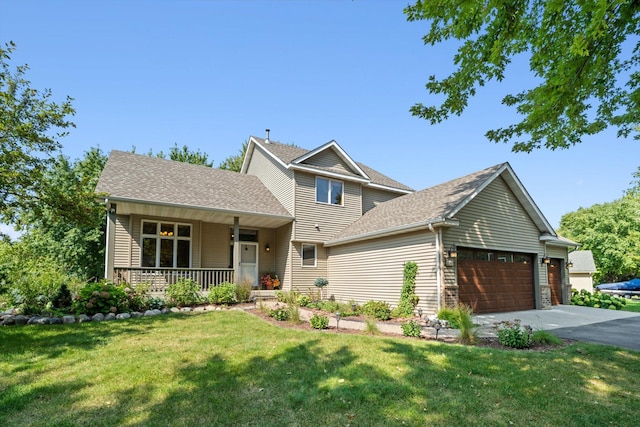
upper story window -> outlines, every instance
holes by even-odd
[[[316,202],[343,206],[343,182],[320,177],[316,177]]]
[[[150,267],[189,268],[191,263],[191,237],[192,233],[190,224],[180,224],[161,221],[148,221],[146,220],[142,222],[142,252],[141,267]]]

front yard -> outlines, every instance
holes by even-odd
[[[218,311],[205,314],[176,314],[119,321],[62,325],[10,327],[0,328],[0,425],[155,425],[304,425],[371,425],[636,425],[640,398],[636,385],[640,372],[640,353],[596,345],[575,344],[544,352],[506,350],[465,346],[401,337],[393,338],[280,328],[250,314],[237,311]]]

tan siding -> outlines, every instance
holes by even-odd
[[[275,230],[275,239],[276,243],[275,252],[275,257],[276,263],[275,270],[281,280],[283,289],[290,290],[292,281],[291,278],[291,258],[290,254],[292,230],[292,224],[288,224]]]
[[[362,214],[366,213],[366,212],[375,207],[379,204],[392,199],[400,196],[400,194],[383,190],[372,188],[366,187],[362,187]]]
[[[556,258],[561,259],[566,261],[568,258],[568,250],[566,247],[562,247],[547,245],[546,252],[547,250],[547,255],[552,258]]]
[[[266,156],[260,148],[256,147],[254,151],[249,165],[247,170],[247,174],[257,176],[261,181],[274,195],[287,210],[292,214],[294,213],[293,198],[293,171],[288,170],[270,158]]]
[[[114,267],[131,267],[131,238],[129,233],[130,223],[130,216],[126,215],[116,215],[115,230]]]
[[[592,277],[590,273],[572,273],[569,278],[572,289],[575,289],[579,291],[583,289],[593,293],[593,282]]]
[[[399,236],[395,236],[329,248],[328,293],[335,295],[336,299],[342,301],[353,300],[361,304],[371,300],[383,300],[394,306],[398,304],[403,283],[404,262],[413,261],[418,264],[418,275],[416,279],[416,292],[420,299],[419,305],[429,313],[436,313],[438,304],[436,266],[435,233],[417,232]]]
[[[296,222],[294,239],[300,241],[324,241],[334,236],[348,225],[361,216],[361,205],[360,184],[344,181],[343,206],[316,203],[315,182],[315,175],[304,173],[296,171],[296,183],[295,210]],[[319,230],[314,227],[318,224]]]
[[[259,265],[258,267],[259,275],[266,273],[272,273],[276,271],[275,257],[276,247],[275,231],[271,229],[258,229],[259,245],[259,255],[258,259]],[[271,249],[269,252],[266,252],[265,247],[268,242]]]
[[[141,263],[141,217],[138,215],[131,215],[131,233],[132,237],[131,244],[131,265],[136,267],[140,267]]]
[[[322,167],[329,168],[339,171],[350,173],[356,173],[349,166],[349,165],[342,160],[332,149],[326,149],[311,157],[304,161],[303,164]]]
[[[316,267],[302,267],[301,254],[301,250],[303,242],[296,242],[292,244],[293,249],[291,258],[292,270],[292,289],[294,289],[305,293],[316,290],[314,283],[315,279],[319,277],[327,277],[327,264],[326,249],[320,244],[316,244],[316,248],[317,262]],[[325,296],[327,295],[325,291]]]
[[[202,268],[231,268],[229,256],[230,252],[229,235],[229,225],[208,223],[202,223],[202,242],[201,247],[202,253],[201,257],[202,263]]]

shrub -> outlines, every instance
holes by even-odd
[[[294,290],[290,291],[278,291],[275,293],[278,300],[278,301],[283,302],[289,304],[297,304],[298,302],[299,292],[298,292]]]
[[[505,321],[501,322],[496,326],[497,330],[498,340],[503,346],[520,349],[529,347],[531,342],[531,328],[528,326],[521,326],[519,320],[512,321]]]
[[[458,317],[454,308],[444,307],[438,311],[437,316],[438,320],[443,320],[448,322],[450,327],[458,330],[460,326],[458,322]]]
[[[314,285],[319,289],[320,293],[320,298],[318,299],[322,300],[322,289],[329,284],[328,279],[321,277],[319,277],[314,280]]]
[[[368,316],[366,317],[365,318],[365,322],[364,333],[371,335],[378,335],[380,332],[377,326],[376,320]]]
[[[236,293],[236,301],[240,303],[245,303],[249,301],[251,296],[252,287],[250,283],[242,283],[244,284],[237,285],[235,289]]]
[[[279,321],[285,321],[289,319],[290,317],[290,313],[288,309],[286,308],[277,308],[275,309],[270,311],[270,316],[274,318]]]
[[[311,298],[307,295],[299,295],[298,297],[297,304],[301,307],[306,307],[310,305],[311,303]]]
[[[415,293],[415,281],[418,269],[417,263],[411,261],[406,263],[404,267],[404,276],[400,299],[398,306],[394,311],[394,317],[409,317],[413,316],[415,308],[419,302],[419,298]]]
[[[290,323],[294,324],[298,324],[302,323],[302,320],[300,316],[300,310],[298,306],[294,304],[293,304],[288,307],[289,315],[289,319]]]
[[[533,343],[549,345],[561,345],[562,341],[561,339],[552,334],[547,331],[541,330],[537,330],[531,334],[531,342]]]
[[[228,282],[224,282],[210,289],[208,296],[209,302],[213,304],[223,304],[227,305],[236,303],[237,291],[237,287],[235,284]]]
[[[465,344],[473,344],[477,338],[477,331],[472,319],[473,309],[465,304],[459,304],[454,310],[454,320],[457,324],[460,331],[459,341]]]
[[[626,300],[624,298],[620,298],[604,293],[597,291],[595,293],[591,293],[583,289],[583,290],[578,291],[574,289],[572,292],[571,304],[574,305],[591,307],[596,308],[614,309],[619,310],[626,304]]]
[[[314,314],[310,319],[310,323],[313,328],[318,329],[327,329],[329,324],[329,318],[326,316]]]
[[[99,313],[113,313],[124,312],[129,310],[127,293],[125,292],[124,287],[107,282],[102,282],[98,283],[89,283],[79,290],[72,303],[72,308],[75,313],[91,315]]]
[[[181,306],[186,306],[198,304],[203,300],[199,293],[200,289],[200,285],[196,282],[190,279],[181,278],[175,283],[168,286],[166,290],[167,301],[172,305]]]
[[[407,322],[402,324],[401,326],[403,333],[404,336],[413,337],[419,337],[421,334],[421,328],[417,321],[411,320]]]
[[[362,312],[366,315],[372,316],[376,319],[381,320],[387,320],[391,318],[391,309],[388,303],[383,301],[369,301],[362,306]]]
[[[132,287],[125,284],[122,285],[127,296],[128,300],[129,309],[132,311],[143,311],[151,308],[150,285],[146,283],[142,283]]]

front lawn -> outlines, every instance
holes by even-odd
[[[640,372],[640,353],[582,343],[542,352],[478,348],[416,339],[381,337],[279,328],[251,314],[235,311],[200,314],[178,314],[111,322],[0,328],[0,425],[64,426],[225,425],[287,426],[504,425],[618,425],[637,425],[640,396],[636,389]]]
[[[627,299],[627,303],[621,309],[621,310],[633,312],[639,312],[640,314],[640,299],[638,298],[630,298],[632,299]]]

